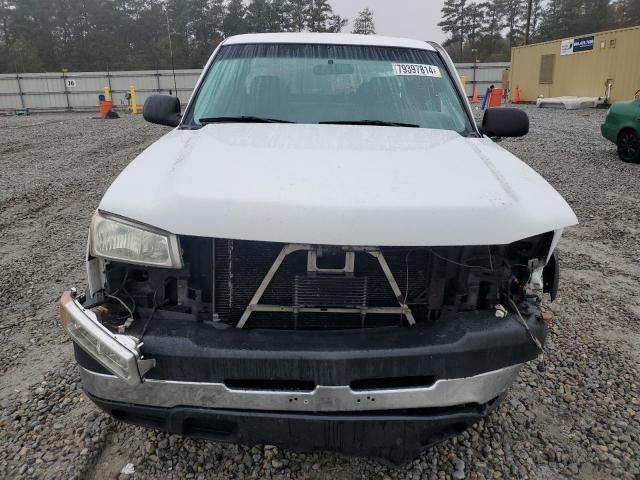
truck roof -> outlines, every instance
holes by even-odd
[[[433,47],[425,41],[413,39],[380,36],[376,35],[363,35],[331,33],[288,33],[271,33],[247,34],[230,37],[224,41],[224,45],[271,43],[312,44],[361,45],[371,46],[388,47],[411,48],[435,51]]]

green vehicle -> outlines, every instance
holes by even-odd
[[[601,128],[602,135],[617,144],[619,158],[626,162],[640,162],[640,99],[636,94],[636,99],[631,101],[624,101],[615,103],[610,107],[609,112]]]

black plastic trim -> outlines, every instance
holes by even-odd
[[[552,302],[556,299],[559,288],[559,272],[560,270],[558,257],[554,251],[543,271],[543,293],[550,293],[550,298]]]
[[[502,319],[490,311],[460,314],[441,319],[431,325],[331,332],[226,329],[220,330],[208,324],[185,321],[155,319],[145,335],[142,351],[146,357],[156,359],[156,365],[145,377],[162,380],[224,383],[226,379],[283,381],[304,381],[326,386],[348,386],[354,381],[385,379],[400,377],[431,377],[435,379],[464,378],[526,362],[537,357],[538,351],[522,324],[512,315]],[[547,330],[534,304],[523,302],[519,307],[532,332],[543,343]],[[91,357],[76,346],[76,359],[81,366],[98,373],[106,373]],[[140,325],[128,332],[135,336]]]
[[[496,408],[503,396],[481,406],[476,405],[428,410],[377,412],[358,414],[304,414],[281,412],[262,412],[234,410],[207,409],[191,407],[161,408],[135,405],[99,399],[87,393],[90,399],[102,409],[120,421],[186,436],[248,445],[259,444],[270,444],[298,451],[330,450],[349,455],[379,458],[398,464],[404,463],[419,455],[422,450],[461,433]]]

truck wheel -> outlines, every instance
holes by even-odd
[[[620,132],[617,140],[618,154],[621,160],[627,162],[640,162],[640,135],[633,129],[628,128]]]

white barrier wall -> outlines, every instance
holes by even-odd
[[[477,86],[479,95],[483,96],[487,88],[492,84],[501,89],[502,83],[502,73],[504,69],[510,66],[510,62],[497,62],[493,63],[460,63],[455,65],[460,75],[466,76],[466,92],[469,97],[473,96],[474,75],[475,77],[475,83]]]
[[[97,110],[99,94],[103,93],[106,86],[110,87],[115,107],[127,105],[125,96],[131,86],[135,87],[138,104],[143,104],[148,96],[156,93],[173,94],[176,89],[181,102],[186,103],[189,98],[201,71],[197,69],[191,70],[176,70],[175,77],[171,70],[124,71],[116,72],[78,72],[54,73],[0,74],[0,110],[9,110],[21,108],[28,108],[33,111],[60,111]]]
[[[182,104],[186,104],[202,70],[197,69],[175,70],[175,79],[172,70],[119,71],[115,72],[85,72],[0,74],[0,111],[28,108],[32,111],[66,111],[97,110],[99,93],[103,93],[105,85],[111,88],[113,102],[116,107],[126,105],[125,96],[132,84],[136,88],[137,104],[143,104],[148,96],[157,93],[174,94],[177,86],[177,92]],[[472,96],[474,72],[480,95],[492,83],[500,87],[502,72],[509,63],[474,64],[468,63],[457,65],[459,73],[467,77],[467,95]]]

